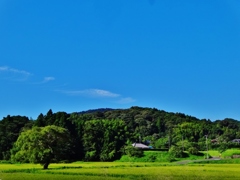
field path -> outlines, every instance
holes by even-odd
[[[213,158],[198,160],[184,160],[176,162],[176,164],[187,164],[192,162],[196,162],[209,161],[221,160],[221,158],[217,157],[211,157]]]

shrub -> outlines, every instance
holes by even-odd
[[[170,157],[171,156],[174,158],[181,158],[185,155],[184,154],[182,150],[179,146],[172,146],[169,150]]]
[[[85,161],[93,161],[97,159],[97,155],[96,150],[94,151],[87,151],[85,155]]]
[[[148,158],[149,158],[149,162],[155,162],[157,158],[156,154],[150,154]]]
[[[155,143],[155,148],[166,148],[168,145],[168,138],[159,138]]]
[[[229,144],[227,143],[221,143],[219,147],[218,146],[218,150],[221,154],[222,153],[228,149],[229,148]]]
[[[190,147],[188,150],[189,153],[193,155],[198,155],[199,154],[199,150],[195,147]]]
[[[173,154],[169,153],[169,157],[168,155],[167,160],[168,162],[172,162],[176,161],[176,160]]]
[[[125,154],[129,156],[130,157],[142,157],[144,154],[142,149],[136,148],[130,145],[128,146],[126,146],[125,149]]]
[[[187,140],[182,140],[184,141],[180,141],[175,144],[180,147],[184,150],[186,150],[190,148],[191,146],[192,148],[192,144]]]
[[[0,160],[0,164],[12,164],[12,162],[8,160]]]

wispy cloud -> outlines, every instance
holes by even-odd
[[[50,81],[54,81],[55,79],[55,77],[45,77],[43,81],[43,83],[49,82]]]
[[[122,104],[126,104],[135,102],[136,100],[130,97],[126,97],[128,98],[121,98],[121,99],[117,101],[117,103]]]
[[[11,68],[7,66],[0,66],[0,71],[5,72],[10,72],[24,75],[28,76],[32,74],[26,71],[17,69]]]
[[[0,66],[0,71],[7,71],[8,69],[8,67],[4,66]]]
[[[118,97],[121,95],[114,93],[110,92],[110,91],[98,89],[85,89],[87,90],[71,91],[61,91],[64,93],[70,95],[76,95],[74,96],[81,95],[86,95],[92,97],[106,97],[113,98]]]
[[[93,89],[91,92],[94,94],[99,95],[97,96],[108,97],[117,97],[121,95],[117,94],[116,94],[109,91],[97,89]]]
[[[72,96],[85,96],[93,98],[100,98],[98,97],[105,98],[114,98],[114,102],[118,104],[126,104],[135,102],[136,100],[130,97],[126,97],[126,98],[123,97],[119,94],[111,92],[106,90],[98,89],[85,89],[85,90],[67,91],[62,91],[64,90],[59,91],[59,92]]]
[[[16,80],[23,80],[27,79],[30,75],[32,75],[31,73],[26,71],[13,68],[6,66],[0,66],[0,73],[3,73],[4,74],[4,78],[6,78]]]
[[[47,83],[51,81],[54,81],[55,79],[55,77],[49,76],[48,77],[44,77],[44,79],[42,81],[33,83],[34,84],[43,84]]]

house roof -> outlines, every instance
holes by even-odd
[[[233,140],[231,141],[233,142],[240,142],[240,139],[235,139]]]
[[[134,147],[141,148],[145,148],[149,149],[149,147],[141,143],[133,143],[132,146]]]

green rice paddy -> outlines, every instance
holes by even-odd
[[[26,164],[0,164],[0,180],[18,180],[25,179],[23,180],[42,179],[51,179],[56,180],[67,179],[102,180],[100,179],[108,180],[131,180],[135,179],[139,180],[143,179],[148,180],[152,179],[161,180],[159,179],[168,180],[178,180],[182,179],[186,180],[195,179],[193,180],[202,179],[200,180],[209,179],[213,180],[226,179],[240,179],[240,175],[239,171],[240,167],[240,164],[193,164],[181,165],[174,163],[143,163],[137,162],[132,163],[120,162],[75,162],[77,163],[65,164],[50,164],[49,169],[44,171],[40,165]]]

